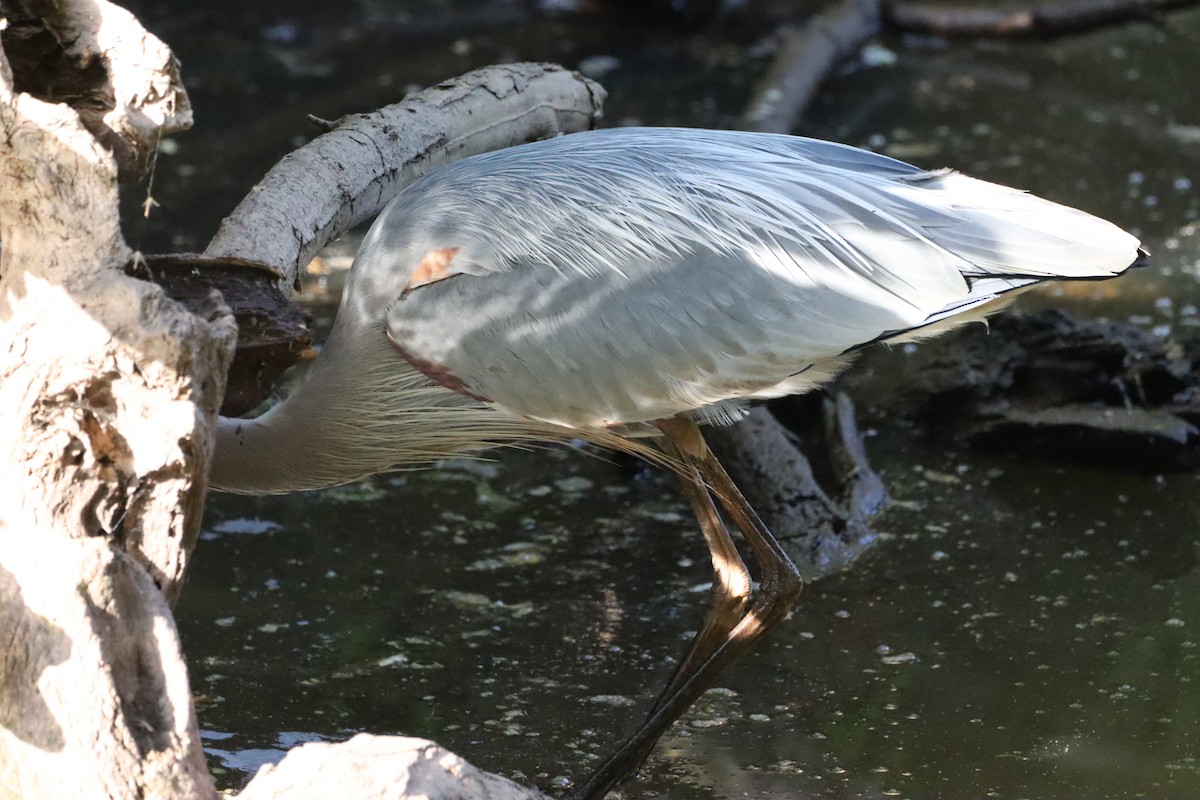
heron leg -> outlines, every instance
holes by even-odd
[[[711,497],[715,497],[743,534],[761,569],[760,586],[748,610],[731,628],[724,619],[702,629],[691,647],[643,723],[576,791],[575,796],[584,800],[601,800],[617,782],[631,774],[642,764],[659,738],[706,690],[712,687],[725,671],[771,629],[782,622],[798,598],[804,584],[800,574],[709,449],[694,422],[680,416],[657,423],[668,439],[670,449],[689,468],[683,480],[692,487],[687,491],[705,536],[714,535],[710,542],[715,564],[732,545],[720,522],[709,517],[712,506]],[[720,550],[713,548],[711,542],[723,540]]]
[[[728,532],[698,471],[690,466],[687,474],[681,476],[682,487],[695,515],[710,551],[713,573],[710,607],[700,630],[694,637],[650,711],[652,715],[722,643],[744,615],[751,596],[751,581],[749,573]]]

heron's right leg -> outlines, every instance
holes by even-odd
[[[743,617],[751,594],[751,581],[749,573],[735,546],[696,467],[688,467],[688,474],[680,476],[683,490],[691,506],[710,551],[713,575],[709,609],[701,627],[650,710],[652,716],[727,639],[729,634]],[[668,441],[666,449],[671,455],[682,458],[682,454]]]

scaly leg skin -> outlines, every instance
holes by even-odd
[[[681,476],[681,483],[709,547],[713,572],[713,582],[710,597],[710,607],[700,630],[693,638],[687,650],[648,713],[652,716],[687,679],[691,672],[710,657],[744,616],[751,596],[751,581],[749,573],[726,529],[709,493],[695,468],[690,468],[688,476]],[[669,453],[682,458],[682,454],[668,444]]]
[[[736,593],[733,600],[717,599],[706,623],[644,722],[573,794],[580,800],[601,800],[616,783],[635,772],[664,732],[737,660],[749,651],[762,636],[783,621],[799,596],[804,583],[798,571],[709,450],[697,426],[688,419],[677,417],[657,423],[669,441],[669,447],[690,469],[683,479],[692,486],[687,492],[709,545],[715,564],[728,564],[728,552],[737,553],[723,525],[716,519],[709,494],[717,499],[741,532],[753,552],[762,572],[760,586],[748,611],[730,628],[724,616],[736,603]],[[719,567],[713,595],[722,578]]]

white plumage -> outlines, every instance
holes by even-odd
[[[851,147],[780,135],[671,129],[617,129],[574,135],[462,160],[416,182],[388,206],[367,235],[347,281],[343,303],[326,349],[282,403],[257,420],[221,420],[210,483],[233,491],[278,492],[319,487],[509,442],[582,436],[604,445],[659,457],[678,472],[713,556],[714,607],[645,722],[583,785],[579,795],[594,800],[638,766],[662,732],[735,660],[784,617],[800,592],[799,574],[704,444],[694,422],[736,420],[750,400],[806,391],[833,377],[867,343],[923,337],[984,314],[999,296],[1046,279],[1107,278],[1121,273],[1139,258],[1138,240],[1108,222],[1034,196],[944,170],[931,172]],[[718,515],[717,502],[728,512],[760,563],[761,587],[751,603],[749,574]]]
[[[985,304],[1004,292],[1044,278],[1108,277],[1126,269],[1136,256],[1138,241],[1109,223],[1034,196],[946,171],[924,172],[895,160],[836,144],[779,135],[660,129],[616,129],[571,136],[466,160],[429,176],[389,207],[368,237],[361,259],[396,265],[358,275],[354,290],[370,279],[374,313],[385,307],[387,324],[395,343],[415,359],[437,365],[507,412],[576,428],[613,427],[688,412],[701,419],[736,418],[746,399],[778,396],[810,389],[832,370],[817,367],[868,342],[895,336]],[[408,279],[405,266],[446,247],[457,249],[448,270],[473,277],[432,283],[396,300]]]
[[[739,418],[748,401],[807,391],[834,376],[865,343],[921,336],[972,318],[1003,293],[1046,279],[1105,278],[1123,271],[1138,258],[1138,240],[1107,221],[1026,193],[945,170],[929,171],[849,146],[784,135],[680,129],[625,128],[577,134],[468,158],[436,171],[410,186],[385,209],[361,245],[327,349],[283,404],[256,421],[223,421],[212,479],[217,487],[246,491],[285,491],[327,485],[500,443],[583,434],[615,447],[648,422],[682,413],[704,422]],[[439,253],[435,278],[414,286],[414,273]]]

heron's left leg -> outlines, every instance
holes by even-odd
[[[803,585],[802,578],[782,548],[749,505],[705,443],[702,435],[694,423],[684,418],[675,418],[657,423],[691,472],[692,482],[701,477],[705,485],[696,484],[698,489],[711,492],[730,515],[754,553],[761,570],[760,588],[749,610],[702,662],[691,664],[687,675],[678,672],[672,679],[673,688],[659,698],[647,719],[588,779],[574,794],[586,800],[600,800],[617,782],[631,774],[641,765],[659,738],[734,662],[748,651],[765,633],[783,620],[798,598]]]

